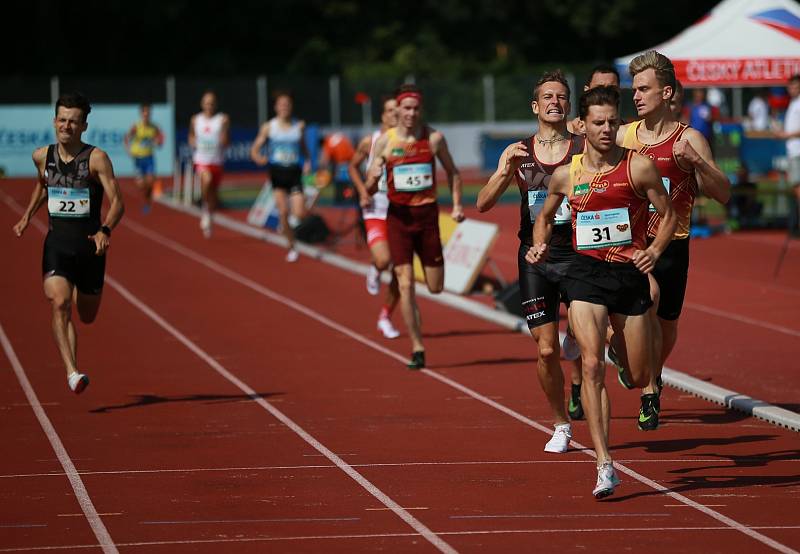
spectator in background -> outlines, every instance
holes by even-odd
[[[133,160],[136,173],[136,185],[143,194],[145,203],[142,209],[145,214],[149,212],[151,207],[155,177],[154,149],[163,145],[163,135],[158,126],[151,122],[151,106],[145,102],[140,108],[140,120],[135,123],[124,137],[124,143]]]
[[[764,88],[756,90],[754,96],[748,105],[748,118],[746,124],[747,130],[759,132],[768,131],[770,127],[770,109],[767,100],[767,92]]]
[[[706,91],[703,89],[693,89],[692,94],[693,100],[689,108],[689,125],[701,133],[713,150],[713,114],[711,105],[706,101]]]
[[[793,236],[800,237],[800,179],[800,74],[796,74],[790,78],[787,88],[790,100],[785,116],[783,130],[776,133],[779,137],[786,140],[787,166],[787,181],[791,185],[793,194],[790,195],[789,231]]]
[[[670,101],[670,109],[674,116],[676,121],[682,121],[684,94],[684,88],[681,82],[676,79],[675,84],[675,89],[672,97]]]
[[[345,133],[335,132],[326,136],[322,141],[322,147],[319,162],[320,169],[330,171],[334,185],[334,203],[339,204],[353,196],[349,173],[349,163],[355,154],[355,150],[351,141]]]
[[[757,184],[751,180],[748,168],[745,163],[741,162],[736,174],[736,185],[732,190],[731,199],[728,205],[728,218],[735,220],[735,224],[732,222],[737,228],[749,228],[756,227],[759,223],[763,205],[757,199]]]

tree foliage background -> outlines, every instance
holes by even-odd
[[[402,74],[461,77],[489,72],[501,75],[544,63],[593,63],[651,47],[671,37],[704,15],[717,2],[706,0],[672,0],[668,2],[644,2],[633,0],[439,0],[435,2],[398,0],[369,1],[343,0],[246,0],[223,2],[180,0],[153,1],[89,0],[80,3],[33,0],[7,4],[4,29],[7,47],[3,71],[8,75],[95,74],[120,75],[191,74],[235,75],[269,73],[293,73],[311,75],[339,74],[356,79]]]

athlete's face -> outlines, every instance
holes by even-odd
[[[68,108],[60,106],[54,119],[54,128],[58,142],[62,144],[69,144],[79,141],[83,132],[87,129],[88,125],[84,117],[83,111],[79,108]]]
[[[619,89],[620,82],[614,73],[607,73],[595,72],[592,76],[589,84],[584,86],[584,90],[589,90],[601,86],[611,86]]]
[[[421,113],[421,102],[419,99],[411,97],[407,97],[402,99],[398,106],[398,124],[408,129],[415,128],[420,119]]]
[[[276,99],[274,107],[276,115],[281,119],[287,119],[291,117],[293,105],[292,99],[288,96],[282,95]]]
[[[201,108],[204,113],[208,115],[212,115],[216,113],[217,107],[217,101],[216,96],[212,93],[205,93],[201,99]]]
[[[668,103],[672,95],[672,87],[660,85],[655,73],[655,69],[649,68],[633,76],[633,88],[634,94],[633,99],[637,112],[640,117],[646,116]]]
[[[544,121],[550,123],[557,123],[564,120],[570,109],[569,97],[567,89],[565,85],[556,81],[543,83],[539,88],[538,94],[538,98],[532,102],[532,111],[536,114],[540,121]]]
[[[789,82],[787,89],[789,96],[793,98],[800,96],[800,80],[795,79]]]
[[[593,105],[588,108],[588,112],[584,120],[584,127],[586,131],[586,138],[595,150],[602,152],[607,152],[614,148],[617,131],[620,124],[617,107],[610,105]]]
[[[382,126],[389,128],[396,127],[398,119],[398,107],[396,99],[389,99],[384,103],[381,118]]]
[[[142,121],[147,122],[149,122],[150,118],[151,111],[149,106],[143,106],[141,109],[141,117]]]

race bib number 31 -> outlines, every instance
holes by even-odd
[[[632,238],[628,210],[624,208],[579,213],[576,225],[576,244],[578,250],[585,250],[605,248],[615,246],[632,244]]]
[[[547,190],[528,190],[528,201],[531,223],[535,222],[535,218],[539,215],[543,207],[547,194]],[[571,208],[568,200],[565,195],[554,217],[554,225],[560,225],[571,223]]]
[[[396,166],[392,169],[394,185],[395,190],[402,192],[414,192],[427,189],[433,187],[433,175],[432,164],[428,163],[417,163],[415,164],[405,164]]]
[[[90,214],[90,194],[88,188],[72,188],[48,187],[48,210],[51,217],[68,218],[77,218],[88,217]]]

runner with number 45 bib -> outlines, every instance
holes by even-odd
[[[436,185],[436,158],[440,161],[447,175],[453,201],[452,218],[459,222],[465,219],[461,202],[461,178],[454,164],[443,135],[422,123],[422,93],[413,85],[402,85],[396,95],[398,106],[398,126],[389,130],[377,140],[373,148],[375,156],[368,170],[365,186],[370,195],[378,192],[378,183],[385,169],[389,202],[387,225],[390,253],[398,281],[402,314],[412,342],[412,355],[408,365],[409,369],[425,368],[425,353],[421,338],[421,327],[419,311],[416,304],[413,259],[415,253],[420,257],[428,290],[433,293],[442,292],[444,284],[444,263],[438,223],[438,209]]]
[[[549,194],[535,223],[533,246],[525,256],[530,263],[539,263],[547,259],[554,218],[564,196],[569,199],[572,213],[573,247],[579,254],[571,266],[565,283],[570,303],[570,324],[581,350],[583,380],[581,397],[597,458],[597,481],[593,494],[597,499],[610,495],[619,483],[608,449],[610,414],[604,381],[605,369],[604,359],[606,328],[608,318],[627,347],[632,379],[637,386],[644,386],[649,380],[653,362],[651,354],[651,329],[646,313],[652,303],[647,276],[670,241],[676,225],[674,212],[655,165],[646,157],[616,145],[615,140],[619,125],[618,107],[619,91],[612,87],[597,87],[586,92],[581,96],[579,113],[586,132],[586,152],[573,156],[570,165],[557,168],[549,183]],[[647,242],[648,201],[654,205],[662,220],[658,234],[648,247]]]

